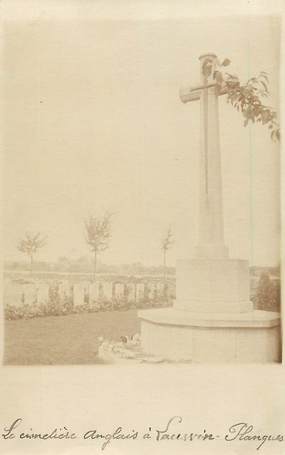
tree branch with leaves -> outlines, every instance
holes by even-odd
[[[249,122],[262,124],[267,126],[270,132],[271,139],[275,141],[280,141],[280,126],[277,117],[277,113],[275,109],[263,103],[262,99],[268,97],[269,93],[269,79],[267,73],[263,71],[256,76],[249,79],[244,83],[241,83],[240,79],[235,75],[225,72],[224,68],[230,65],[231,61],[226,58],[221,63],[217,57],[215,60],[205,59],[202,69],[203,75],[207,78],[211,76],[217,85],[220,91],[226,94],[227,98],[227,102],[231,104],[237,111],[241,112],[244,118],[244,126],[247,126]]]

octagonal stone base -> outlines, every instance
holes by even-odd
[[[280,313],[257,310],[245,313],[221,313],[208,315],[204,313],[193,313],[172,308],[165,308],[161,309],[140,311],[138,316],[141,320],[141,336],[142,350],[147,354],[162,357],[168,360],[180,362],[187,361],[202,363],[268,363],[281,361]]]

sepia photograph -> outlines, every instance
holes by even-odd
[[[281,336],[280,171],[280,17],[271,15],[179,18],[150,20],[133,18],[119,20],[88,18],[50,20],[43,15],[39,20],[6,20],[2,27],[2,72],[3,98],[2,131],[3,163],[2,194],[4,366],[85,365],[237,364],[277,364],[282,362]]]

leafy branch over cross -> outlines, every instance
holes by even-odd
[[[213,61],[209,59],[205,60],[202,67],[203,75],[207,78],[212,76],[219,88],[227,94],[227,102],[232,104],[237,111],[241,112],[244,118],[244,126],[247,126],[250,121],[260,123],[268,126],[272,140],[276,141],[280,141],[280,126],[277,117],[276,111],[269,106],[263,104],[262,99],[269,95],[268,85],[269,81],[267,73],[263,71],[256,77],[252,77],[243,85],[237,76],[224,71],[224,67],[229,66],[231,62],[226,57],[221,64],[218,58]]]

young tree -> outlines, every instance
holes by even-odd
[[[17,247],[19,251],[20,251],[25,254],[27,254],[30,259],[30,272],[32,273],[33,269],[34,257],[38,250],[46,245],[47,238],[42,236],[40,232],[33,234],[27,232],[22,240],[20,240]]]
[[[211,75],[218,85],[220,90],[227,94],[227,102],[231,103],[236,110],[242,113],[244,120],[244,126],[247,126],[248,122],[259,123],[263,125],[267,125],[270,131],[271,139],[276,141],[280,141],[280,127],[277,118],[277,112],[269,106],[263,104],[261,98],[267,97],[269,94],[268,86],[269,80],[266,72],[261,72],[257,77],[252,77],[246,82],[242,84],[237,76],[223,71],[225,67],[231,64],[230,60],[226,58],[221,63],[218,58],[213,62],[210,60],[205,59],[202,70],[206,79]]]
[[[109,247],[109,243],[111,236],[111,221],[112,213],[107,212],[101,217],[90,216],[84,223],[85,229],[86,241],[90,248],[94,256],[94,271],[93,280],[96,281],[97,263],[98,254],[104,251]]]
[[[172,232],[171,227],[169,227],[166,234],[163,238],[162,240],[161,247],[163,254],[163,267],[164,281],[166,287],[166,278],[167,258],[167,253],[174,243],[174,237]]]

